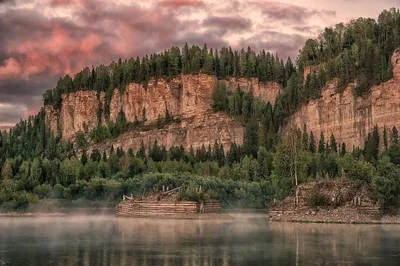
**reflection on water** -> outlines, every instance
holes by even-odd
[[[245,214],[232,221],[155,220],[145,219],[115,218],[111,216],[84,216],[64,218],[0,218],[0,265],[161,265],[165,266],[182,265],[202,265],[206,266],[221,265],[400,265],[400,226],[364,225],[338,225],[275,223],[268,224],[266,216],[261,214]]]

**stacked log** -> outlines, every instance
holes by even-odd
[[[161,202],[152,202],[138,201],[122,201],[117,207],[117,216],[154,216],[161,215],[166,216],[170,215],[187,214],[197,214],[197,206],[196,202]]]
[[[207,202],[203,204],[203,213],[221,213],[221,206],[219,202]]]
[[[192,201],[168,202],[146,201],[125,200],[118,204],[116,210],[117,216],[136,217],[141,216],[149,217],[147,216],[165,216],[184,215],[188,215],[200,213],[221,213],[221,207],[219,202],[208,202],[203,204]]]

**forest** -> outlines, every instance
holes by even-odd
[[[0,198],[1,208],[10,209],[25,208],[44,199],[81,199],[115,202],[124,194],[138,195],[150,192],[153,188],[201,185],[211,197],[220,199],[224,207],[245,207],[260,208],[267,207],[272,199],[285,197],[293,188],[293,162],[298,170],[300,183],[309,180],[332,178],[348,178],[373,190],[380,203],[388,207],[398,206],[400,202],[400,145],[397,128],[387,128],[380,137],[377,127],[369,135],[363,147],[347,147],[342,143],[337,143],[334,135],[318,136],[319,142],[315,141],[315,136],[304,127],[300,129],[291,129],[284,133],[280,130],[288,117],[309,100],[318,98],[326,82],[337,78],[340,91],[350,83],[355,84],[354,89],[357,95],[367,93],[371,86],[388,80],[392,77],[391,56],[394,50],[400,46],[400,11],[394,8],[382,12],[377,20],[362,18],[354,20],[347,25],[339,24],[332,28],[327,28],[315,39],[308,40],[300,51],[295,63],[289,58],[284,62],[279,56],[263,51],[257,53],[249,48],[237,51],[227,47],[217,50],[185,44],[183,48],[173,47],[163,53],[111,63],[109,66],[87,67],[73,77],[67,75],[59,80],[56,87],[43,95],[44,104],[60,108],[62,103],[61,94],[83,90],[93,90],[106,93],[106,109],[99,111],[99,118],[109,116],[109,104],[113,90],[117,88],[123,91],[130,82],[137,82],[146,85],[150,79],[170,79],[181,74],[207,73],[222,79],[230,77],[257,77],[260,82],[277,81],[283,89],[275,104],[265,103],[254,97],[252,91],[245,93],[238,89],[231,91],[218,81],[213,94],[213,110],[226,112],[242,121],[245,127],[244,145],[232,144],[229,150],[224,150],[219,143],[197,149],[185,150],[181,147],[174,147],[168,150],[156,142],[148,147],[142,146],[138,152],[111,149],[107,154],[94,149],[89,155],[87,149],[91,144],[115,137],[137,125],[127,122],[123,111],[119,114],[116,123],[101,125],[87,136],[78,133],[75,145],[62,140],[61,131],[54,135],[46,125],[43,109],[39,114],[19,123],[8,131],[0,132],[0,165],[1,169]],[[302,74],[306,66],[317,66],[318,71],[312,72],[305,81]],[[172,118],[166,117],[164,123],[170,123]]]

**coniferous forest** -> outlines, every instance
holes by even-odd
[[[202,47],[185,45],[181,48],[175,47],[161,53],[114,62],[107,66],[87,67],[73,77],[67,75],[59,80],[56,87],[43,95],[43,104],[61,108],[62,94],[85,90],[92,90],[106,93],[106,102],[104,110],[99,110],[99,121],[108,120],[111,97],[114,89],[124,90],[129,83],[136,82],[146,86],[150,79],[171,79],[181,74],[192,74],[203,73],[217,76],[221,80],[232,77],[258,78],[260,82],[275,81],[283,88],[274,105],[262,102],[253,95],[239,90],[229,91],[222,82],[218,82],[213,94],[213,111],[224,111],[242,121],[245,127],[244,145],[233,144],[227,151],[218,143],[205,147],[186,150],[178,146],[168,150],[155,142],[149,147],[142,146],[138,152],[111,149],[107,154],[94,149],[89,155],[86,151],[91,144],[115,137],[137,125],[128,123],[122,110],[116,122],[101,125],[87,136],[78,133],[75,144],[63,141],[60,131],[54,135],[46,125],[44,111],[21,122],[8,131],[0,132],[0,208],[11,209],[25,208],[43,199],[74,200],[81,199],[113,202],[120,199],[123,194],[141,195],[163,185],[171,187],[186,186],[191,189],[201,185],[210,197],[220,199],[224,207],[266,207],[272,199],[285,197],[293,188],[293,162],[295,162],[300,181],[330,178],[348,178],[372,190],[383,206],[398,206],[400,202],[400,145],[397,127],[386,128],[381,137],[376,126],[366,139],[364,147],[348,147],[343,143],[337,143],[334,136],[315,136],[304,127],[300,129],[292,128],[283,133],[281,129],[290,115],[310,100],[319,98],[323,87],[329,81],[336,78],[339,82],[338,91],[343,90],[349,83],[353,83],[356,96],[367,93],[373,85],[388,81],[392,76],[391,57],[395,49],[400,47],[400,11],[394,8],[382,12],[377,20],[364,18],[356,19],[347,25],[339,24],[332,28],[327,28],[315,39],[308,40],[300,51],[295,61],[289,58],[285,60],[274,54],[264,51],[253,51],[250,47],[237,50],[227,47],[217,50],[209,49],[206,44]],[[317,66],[314,71],[304,80],[304,69],[309,66]],[[172,123],[173,119],[166,117],[164,123]]]

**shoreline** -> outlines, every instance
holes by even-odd
[[[129,216],[110,214],[111,217],[121,218],[144,219],[168,219],[185,220],[183,219],[190,220],[231,220],[236,219],[232,216],[224,213],[218,214],[211,213],[207,214],[203,214],[169,215],[141,215]],[[70,217],[74,216],[74,213],[52,212],[0,212],[0,218],[26,218],[30,217],[34,218],[47,217]],[[89,214],[93,216],[93,213]],[[79,215],[83,213],[78,213]]]
[[[21,217],[65,217],[70,216],[66,213],[56,212],[3,212],[1,213],[0,214],[0,218]]]
[[[269,212],[269,222],[285,222],[308,223],[320,223],[343,224],[400,224],[400,214],[388,215],[374,215],[368,214],[358,211],[354,208],[339,207],[334,209],[304,210],[273,210]]]
[[[166,219],[187,220],[231,220],[236,219],[232,216],[227,214],[221,213],[222,214],[210,213],[201,214],[188,214],[166,215],[134,215],[130,216],[126,215],[116,215],[117,218],[125,218],[130,219],[128,218],[137,219],[150,219],[148,218],[155,219]]]

